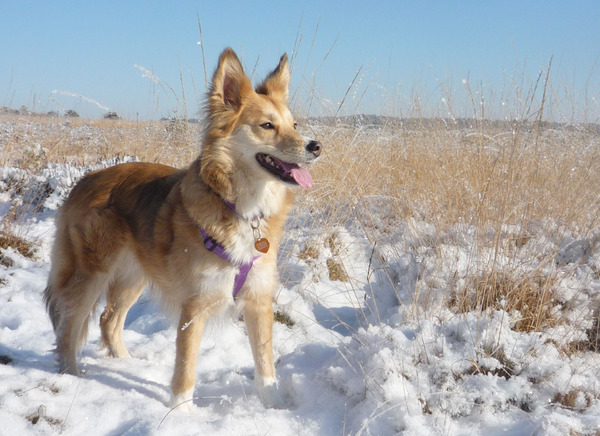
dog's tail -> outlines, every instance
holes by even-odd
[[[56,332],[60,321],[60,313],[58,309],[56,300],[53,295],[53,287],[51,277],[44,291],[44,295],[43,296],[45,305],[53,326],[54,331]]]

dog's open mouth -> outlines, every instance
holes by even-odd
[[[296,184],[304,188],[311,188],[313,180],[312,177],[308,171],[294,163],[287,163],[271,155],[263,153],[257,153],[256,158],[257,162],[270,173],[287,183]]]

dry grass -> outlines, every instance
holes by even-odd
[[[348,282],[349,278],[347,274],[341,261],[333,258],[326,259],[326,264],[328,271],[330,280],[335,281]]]
[[[597,352],[596,353],[600,352],[600,313],[595,313],[592,320],[592,325],[586,332],[586,339],[574,341],[566,344],[566,353],[570,355],[574,352],[587,351]]]
[[[22,255],[26,257],[32,258],[34,255],[34,251],[35,245],[28,241],[23,238],[5,231],[0,231],[0,248],[5,249],[11,247]],[[8,258],[6,258],[2,255],[0,255],[0,263],[13,262]]]
[[[495,349],[484,350],[484,357],[493,358],[495,365],[490,366],[488,361],[472,361],[470,367],[466,372],[466,375],[476,375],[478,374],[485,375],[489,374],[505,378],[507,380],[511,378],[515,372],[515,365],[512,361],[508,359],[502,348],[497,348]],[[463,376],[460,374],[454,374],[455,379],[459,379]]]
[[[521,226],[525,232],[527,222],[550,218],[576,227],[591,228],[598,224],[600,208],[596,194],[600,185],[600,136],[595,132],[563,129],[538,132],[520,125],[508,130],[492,125],[483,132],[468,128],[448,128],[441,121],[421,125],[417,122],[406,126],[392,125],[377,130],[339,126],[319,129],[322,141],[328,146],[324,160],[315,170],[316,189],[314,195],[317,203],[340,205],[359,203],[374,197],[387,199],[401,217],[424,216],[442,231],[462,221],[485,231],[488,225],[511,224]]]
[[[278,310],[274,312],[274,321],[282,324],[288,327],[288,328],[292,328],[295,324],[293,320],[288,314]]]
[[[386,200],[398,218],[424,217],[441,232],[462,221],[483,232],[505,224],[518,226],[523,231],[516,237],[515,245],[527,243],[528,223],[550,219],[579,231],[598,227],[600,220],[600,203],[596,201],[600,186],[600,134],[583,129],[547,129],[540,132],[526,125],[516,125],[508,130],[492,125],[483,130],[449,125],[441,121],[422,123],[416,121],[404,124],[393,124],[376,128],[339,126],[308,127],[326,146],[326,152],[320,163],[312,170],[316,185],[309,194],[312,204],[328,209],[330,222],[343,222],[356,216],[348,216],[347,205],[364,204],[374,198]],[[171,128],[168,123],[115,120],[96,120],[0,116],[1,165],[35,169],[52,162],[86,165],[117,156],[130,155],[146,161],[185,166],[195,158],[200,146],[199,126],[192,124]]]
[[[23,169],[37,170],[48,162],[65,163],[82,166],[93,164],[105,159],[120,156],[135,156],[143,161],[164,163],[179,166],[185,166],[195,158],[199,149],[199,125],[180,122],[145,122],[103,119],[99,120],[89,120],[77,118],[70,118],[23,116],[19,117],[0,115],[0,139],[1,155],[0,165],[5,166],[16,166]]]
[[[554,397],[552,401],[554,403],[571,410],[582,412],[589,408],[594,400],[598,398],[598,396],[581,388],[574,388],[565,394],[557,393]]]
[[[444,121],[415,121],[393,124],[378,128],[337,126],[314,128],[328,148],[323,161],[314,170],[316,185],[309,199],[311,206],[326,210],[326,227],[359,222],[374,249],[386,242],[402,222],[426,222],[432,225],[434,234],[422,234],[420,245],[436,250],[439,243],[459,233],[473,235],[469,242],[456,242],[469,250],[468,273],[454,278],[464,284],[457,287],[448,305],[459,314],[473,310],[502,309],[514,315],[512,328],[518,331],[540,331],[558,325],[562,320],[561,307],[555,297],[557,270],[554,266],[556,252],[543,251],[539,237],[560,241],[568,234],[576,238],[592,237],[600,225],[600,137],[596,127],[576,128],[548,125],[540,128],[527,124],[482,123],[475,127],[448,126]],[[422,298],[428,284],[417,284],[417,291]]]
[[[318,259],[320,251],[318,246],[313,242],[308,242],[300,251],[298,255],[299,258],[307,263],[310,263],[317,259]]]
[[[472,277],[465,288],[454,295],[449,304],[459,313],[466,313],[476,310],[485,311],[489,309],[496,310],[503,310],[514,315],[515,322],[512,328],[516,331],[521,332],[541,331],[546,328],[555,326],[559,321],[557,308],[559,304],[555,297],[553,287],[555,279],[535,272],[520,274],[507,271],[500,272],[496,271],[479,277]]]

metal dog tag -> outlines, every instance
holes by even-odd
[[[254,245],[256,250],[263,253],[267,253],[269,249],[270,245],[268,239],[264,238],[257,238]]]

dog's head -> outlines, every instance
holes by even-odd
[[[296,129],[297,124],[288,107],[287,101],[290,73],[287,55],[282,56],[278,65],[255,90],[252,85],[233,49],[226,49],[220,56],[218,66],[213,76],[207,107],[208,124],[201,157],[201,173],[204,180],[214,190],[227,200],[232,200],[232,177],[235,171],[245,171],[252,179],[275,180],[292,186],[311,187],[312,178],[304,166],[311,163],[321,154],[321,144],[317,141],[304,138]]]

